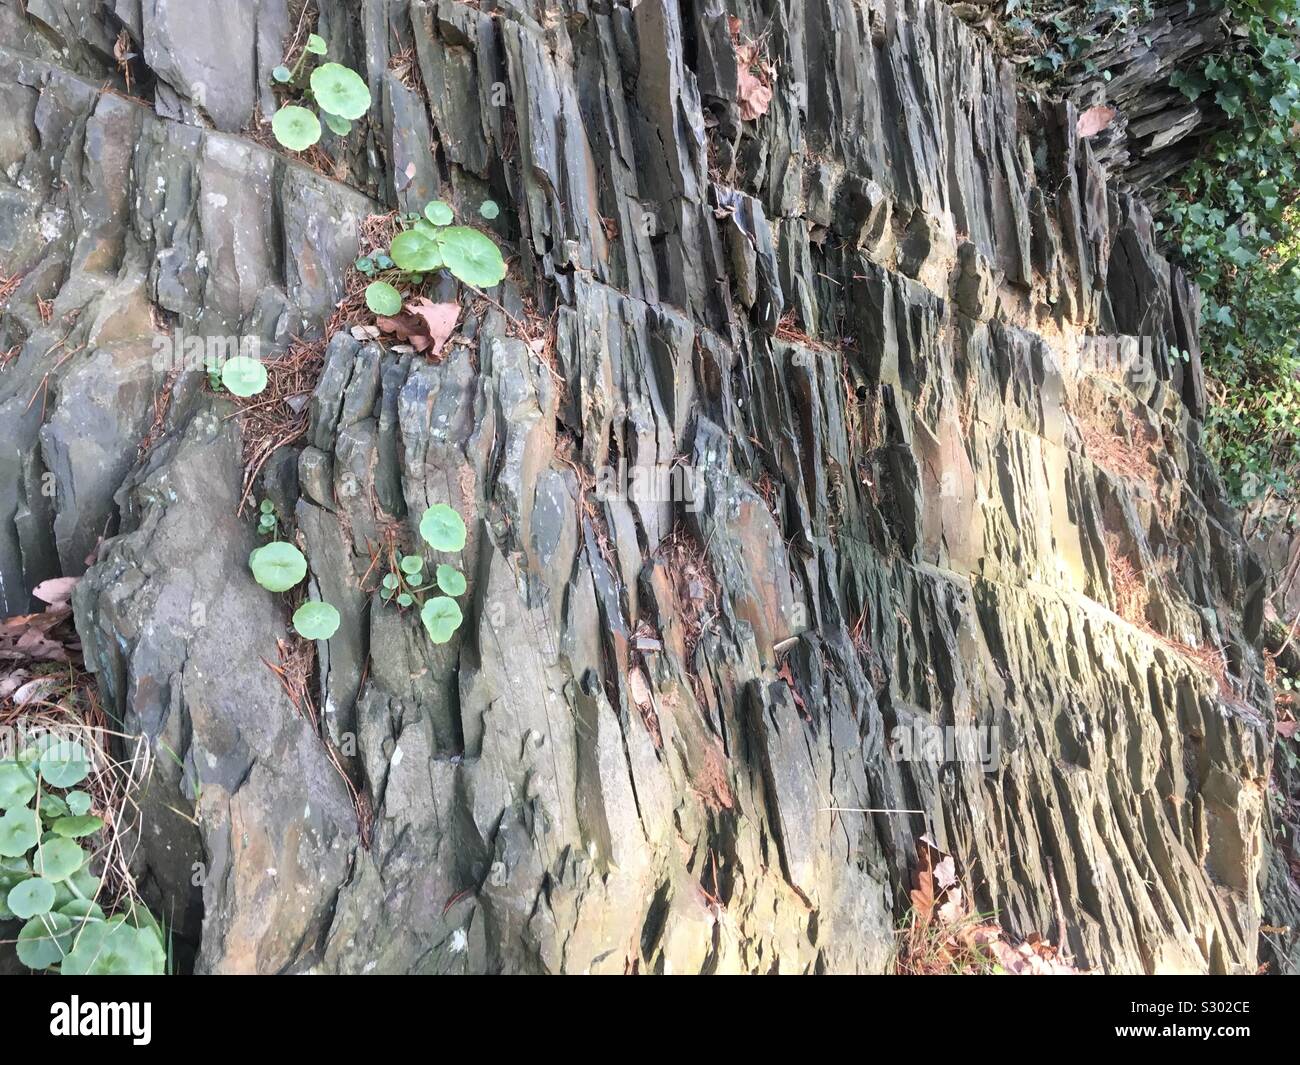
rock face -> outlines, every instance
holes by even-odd
[[[876,972],[888,967],[920,835],[953,854],[978,903],[1016,936],[1065,934],[1077,965],[1109,971],[1252,971],[1257,962],[1273,705],[1258,652],[1260,579],[1198,443],[1203,402],[1193,289],[1157,253],[1145,207],[1108,184],[1068,105],[1027,98],[971,31],[930,0],[743,3],[698,2],[564,3],[319,3],[317,29],[371,83],[376,105],[323,175],[247,136],[291,24],[286,2],[230,3],[219,71],[182,3],[0,2],[0,276],[22,277],[5,309],[0,348],[17,347],[0,376],[0,594],[15,613],[41,578],[78,573],[77,625],[110,707],[159,754],[140,851],[141,880],[207,972]],[[244,424],[199,373],[157,360],[178,338],[256,338],[275,359],[298,337],[320,339],[305,433],[273,456],[257,482],[309,559],[311,588],[341,610],[339,633],[317,647],[315,715],[300,713],[267,663],[290,636],[286,603],[254,584],[245,559],[257,541],[243,500]],[[439,195],[471,218],[485,195],[497,199],[513,269],[492,302],[469,297],[458,337],[439,362],[325,332],[369,215]],[[413,550],[419,513],[442,501],[467,519],[465,626],[443,647],[376,595],[371,552],[387,541]],[[103,91],[120,29],[138,54],[133,99]],[[765,113],[743,119],[737,87],[758,76],[773,90]],[[983,757],[921,749],[956,734],[978,737]]]
[[[1077,28],[1078,54],[1072,52],[1053,80],[1080,109],[1103,104],[1117,110],[1108,127],[1093,139],[1092,150],[1109,172],[1148,193],[1195,161],[1209,135],[1223,129],[1229,120],[1207,91],[1194,101],[1168,83],[1175,73],[1197,70],[1208,55],[1232,52],[1232,39],[1223,10],[1213,5],[1189,4],[1184,0],[1156,1],[1135,17],[1116,18],[1115,12],[1094,8],[1091,18]],[[1062,14],[1080,17],[1073,8],[1061,4]],[[1039,12],[1038,16],[1049,21],[1053,11]]]

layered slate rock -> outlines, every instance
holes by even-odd
[[[464,3],[320,5],[330,45],[367,75],[377,104],[327,177],[244,136],[286,23],[271,4],[237,6],[220,109],[195,102],[190,40],[160,3],[85,16],[73,2],[3,6],[3,272],[21,274],[0,339],[20,350],[0,377],[0,570],[8,611],[44,576],[86,572],[75,601],[88,661],[122,724],[149,736],[159,756],[140,852],[142,882],[195,950],[199,971],[819,972],[886,969],[921,835],[954,856],[978,903],[1016,936],[1064,934],[1078,965],[1110,971],[1252,971],[1256,963],[1272,706],[1257,647],[1259,578],[1199,444],[1202,397],[1193,289],[1158,253],[1142,203],[1109,185],[1069,106],[1026,97],[976,37],[940,4],[781,3],[774,6],[703,4]],[[277,354],[296,336],[320,338],[324,355],[305,435],[268,462],[259,483],[308,557],[310,587],[341,610],[340,632],[317,647],[317,718],[300,715],[265,662],[289,636],[287,606],[251,580],[239,418],[197,371],[169,377],[151,361],[159,328],[200,336],[255,335]],[[469,218],[492,195],[512,272],[491,302],[469,297],[458,337],[439,362],[323,331],[356,253],[362,218],[438,194]],[[420,512],[447,502],[467,520],[465,626],[441,647],[371,590],[372,548],[390,534],[410,550]],[[981,727],[996,740],[984,759],[899,759],[901,738],[933,726]],[[124,26],[142,48],[144,97],[105,94],[105,39]],[[742,119],[736,41],[759,37],[773,100],[757,119]],[[622,467],[691,488],[669,498],[598,487]],[[1080,336],[1122,337],[1144,357],[1104,366]]]

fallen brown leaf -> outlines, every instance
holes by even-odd
[[[737,84],[737,99],[742,120],[753,121],[767,112],[772,98],[772,90],[765,82],[751,73],[743,64],[738,71]]]
[[[59,577],[45,580],[36,585],[32,592],[35,597],[52,606],[59,606],[70,600],[72,590],[78,582],[79,577]]]
[[[426,325],[426,333],[432,347],[432,355],[439,355],[447,341],[454,332],[461,313],[461,305],[455,302],[435,303],[423,297],[406,304],[406,309],[423,320]]]
[[[1087,109],[1080,113],[1076,125],[1077,134],[1082,138],[1087,138],[1103,131],[1109,126],[1118,112],[1115,108],[1105,105],[1098,105]]]

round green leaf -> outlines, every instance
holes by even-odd
[[[38,805],[38,809],[42,818],[46,820],[55,820],[59,818],[68,816],[70,811],[65,801],[57,795],[51,792],[47,792],[41,795]]]
[[[338,63],[325,63],[315,69],[310,76],[311,89],[316,101],[324,111],[342,118],[352,120],[361,118],[369,108],[371,101],[370,91],[364,80],[354,71]]]
[[[7,810],[17,807],[24,807],[36,793],[36,780],[30,769],[16,761],[0,762],[0,810]]]
[[[249,557],[249,564],[255,579],[262,587],[274,592],[284,592],[295,586],[305,577],[307,570],[306,559],[296,547],[284,541],[276,541],[254,550]]]
[[[369,284],[365,291],[365,300],[368,307],[375,315],[391,316],[399,313],[402,309],[402,296],[396,288],[387,282],[376,281]]]
[[[20,961],[29,968],[39,970],[45,969],[60,962],[71,945],[72,934],[76,926],[72,918],[59,914],[48,914],[33,918],[24,925],[17,938],[16,949]]]
[[[390,573],[384,576],[382,583],[383,587],[390,590],[395,590],[400,582],[398,577],[394,574]]]
[[[60,970],[65,975],[161,975],[165,965],[165,954],[156,932],[151,928],[135,928],[118,916],[106,922],[87,922],[76,937],[75,945],[64,960]]]
[[[396,596],[396,601],[399,606],[404,608],[411,606],[414,602],[413,596],[406,592],[402,592]]]
[[[500,212],[499,206],[493,201],[489,199],[484,201],[480,206],[479,210],[482,217],[488,220],[492,220],[498,217]]]
[[[417,555],[404,555],[400,562],[400,568],[403,573],[407,575],[413,575],[421,572],[423,568],[423,559]]]
[[[467,583],[464,574],[453,566],[445,564],[438,564],[436,571],[436,576],[438,587],[449,596],[458,596],[465,592]]]
[[[55,887],[59,892],[60,901],[55,906],[60,909],[74,897],[94,898],[100,890],[101,880],[91,874],[88,862],[67,880],[59,882]]]
[[[272,131],[277,141],[284,147],[293,151],[304,151],[319,141],[321,134],[320,122],[315,114],[306,108],[296,105],[286,105],[278,109],[272,119]]]
[[[269,515],[274,514],[275,506],[273,502],[268,499],[263,499],[259,505],[259,509],[262,514]]]
[[[90,835],[100,830],[104,823],[99,817],[92,815],[62,817],[52,824],[52,829],[58,836],[74,839]]]
[[[287,66],[279,65],[273,69],[272,74],[273,78],[278,82],[283,83],[289,82],[292,78],[292,72]]]
[[[292,619],[295,630],[305,639],[316,640],[329,639],[338,629],[340,622],[340,615],[337,609],[330,604],[322,601],[309,601],[303,603],[295,612]]]
[[[74,840],[63,838],[57,838],[42,843],[36,851],[33,860],[33,867],[37,875],[51,881],[60,881],[68,879],[85,864],[86,854]]]
[[[424,215],[433,226],[447,226],[453,221],[454,215],[451,207],[443,201],[431,201],[425,206]]]
[[[398,269],[409,272],[420,273],[434,270],[442,266],[443,262],[438,244],[422,232],[413,229],[404,231],[395,236],[389,250],[390,255]]]
[[[352,123],[347,119],[325,112],[323,118],[326,126],[334,133],[339,136],[346,136],[352,131]]]
[[[443,644],[449,641],[462,622],[463,616],[459,606],[453,599],[445,596],[438,596],[426,602],[421,611],[421,620],[433,643]]]
[[[58,913],[78,920],[85,919],[105,920],[105,914],[101,907],[91,898],[75,898],[58,906]]]
[[[459,514],[451,507],[446,504],[436,504],[426,509],[420,521],[419,532],[423,540],[436,550],[449,552],[463,550],[466,540],[466,527]]]
[[[309,35],[305,46],[305,50],[310,53],[317,55],[325,55],[327,52],[327,45],[324,38],[314,33]]]
[[[6,901],[9,909],[16,918],[24,921],[50,912],[55,899],[54,885],[49,881],[40,877],[32,877],[18,884],[9,891]]]
[[[75,816],[80,816],[88,813],[92,802],[91,796],[84,791],[76,790],[67,793],[64,797],[67,806],[71,814]]]
[[[19,881],[31,875],[31,868],[25,857],[0,857],[0,884],[10,888]]]
[[[79,783],[89,775],[91,767],[89,759],[83,746],[78,741],[49,735],[43,743],[39,766],[39,774],[51,786],[59,788],[69,788]]]
[[[479,287],[493,287],[506,276],[506,267],[500,251],[491,239],[477,230],[462,226],[448,228],[443,231],[440,246],[444,265],[462,282]]]
[[[28,808],[22,807],[8,810],[0,818],[0,856],[15,858],[23,857],[37,844],[39,837],[38,822],[34,812]]]
[[[264,365],[260,360],[242,355],[232,357],[226,360],[221,369],[221,381],[224,387],[234,395],[245,398],[261,393],[266,387],[268,376]]]

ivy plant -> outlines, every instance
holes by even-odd
[[[1202,289],[1202,339],[1211,403],[1206,421],[1208,445],[1234,501],[1245,506],[1268,495],[1292,493],[1300,479],[1300,206],[1300,169],[1295,132],[1300,126],[1300,64],[1296,61],[1300,0],[1230,0],[1220,6],[1235,29],[1233,49],[1174,73],[1170,83],[1190,100],[1210,101],[1231,119],[1230,128],[1215,136],[1166,196],[1161,224],[1175,251]]]
[[[84,847],[105,825],[93,809],[93,796],[79,787],[91,773],[90,759],[79,741],[47,735],[20,750],[16,758],[0,762],[0,920],[23,921],[15,943],[18,959],[31,969],[56,971],[66,975],[154,975],[163,973],[166,961],[160,928],[143,907],[132,905],[127,913],[107,915],[96,900],[101,881],[91,871],[91,852]]]
[[[327,55],[328,49],[325,41],[319,35],[311,34],[293,66],[279,65],[271,72],[274,80],[296,95],[296,101],[281,105],[272,118],[272,133],[282,146],[292,151],[304,151],[318,142],[322,134],[322,123],[338,136],[345,136],[352,131],[352,123],[365,115],[372,102],[370,90],[363,78],[355,71],[337,62],[320,62],[307,72],[308,57],[318,60]]]

